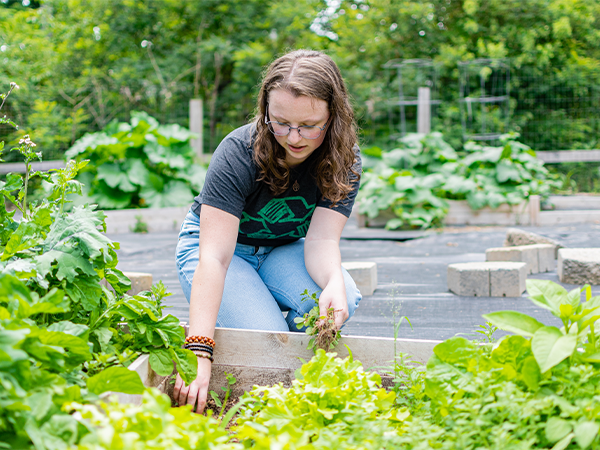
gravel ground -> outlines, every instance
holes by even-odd
[[[340,246],[343,261],[372,261],[378,264],[378,287],[373,295],[364,297],[354,317],[344,328],[343,333],[353,335],[393,337],[394,325],[404,315],[410,320],[413,329],[405,322],[399,328],[399,338],[446,339],[459,333],[468,334],[485,321],[480,316],[488,312],[511,309],[527,313],[546,323],[559,324],[549,313],[533,304],[525,296],[518,298],[460,297],[448,291],[446,277],[447,265],[453,263],[485,261],[485,249],[502,246],[506,231],[506,227],[480,227],[448,228],[439,231],[419,232],[388,232],[384,230],[358,229],[355,219],[351,218],[346,226]],[[179,285],[174,256],[177,234],[170,232],[145,234],[117,234],[108,236],[121,244],[119,268],[123,271],[151,272],[155,281],[162,280],[173,295],[165,300],[171,308],[166,311],[184,321],[188,320],[188,304]],[[600,225],[585,225],[554,227],[519,227],[557,240],[567,247],[600,247]],[[529,277],[558,281],[557,273],[554,271]],[[600,295],[600,286],[593,286],[594,295]],[[569,289],[576,286],[563,285]]]

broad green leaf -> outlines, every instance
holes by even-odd
[[[188,385],[192,383],[196,379],[198,362],[195,354],[189,350],[171,347],[172,353],[176,364],[176,368],[183,381]]]
[[[576,424],[574,428],[575,440],[579,446],[583,449],[588,448],[597,436],[600,429],[600,424],[596,423],[598,422],[585,421]]]
[[[160,189],[156,189],[154,185],[147,186],[140,191],[140,196],[148,207],[157,208],[172,206],[185,205],[193,201],[194,196],[187,184],[182,181],[176,180],[171,180]]]
[[[158,375],[163,376],[167,376],[173,373],[174,367],[174,363],[173,359],[169,350],[165,348],[160,348],[151,351],[149,357],[149,362],[151,367]]]
[[[552,417],[548,419],[546,424],[545,431],[546,437],[550,443],[555,443],[559,441],[569,434],[572,430],[572,424],[567,421],[557,417]]]
[[[494,325],[503,330],[530,337],[539,329],[545,326],[544,325],[532,317],[522,313],[513,311],[497,311],[482,316],[485,320],[490,322]]]
[[[105,163],[97,168],[97,179],[102,180],[109,186],[114,189],[118,189],[124,192],[133,192],[137,189],[130,181],[127,172],[121,164]]]
[[[570,433],[554,445],[551,450],[563,450],[567,448],[571,442],[574,436],[574,433]]]
[[[470,341],[462,337],[453,337],[439,344],[434,347],[434,353],[440,360],[449,364],[455,364],[464,365],[468,359],[474,356],[477,347]]]
[[[142,394],[145,388],[138,373],[123,367],[111,367],[104,370],[98,374],[86,380],[89,391],[95,394],[100,394],[108,391],[119,392],[129,394]]]
[[[538,305],[547,309],[557,316],[560,314],[558,310],[558,305],[566,301],[568,293],[565,288],[549,280],[527,279],[526,281],[527,291],[531,300]]]
[[[533,336],[531,345],[533,353],[540,367],[540,371],[544,373],[564,360],[572,355],[575,350],[578,338],[574,335],[563,335],[557,327],[544,327],[537,330]]]
[[[531,355],[524,359],[521,368],[520,373],[523,380],[529,389],[536,392],[539,388],[539,382],[541,378],[541,375],[538,363],[535,359],[535,357]]]
[[[587,362],[600,363],[600,352],[598,352],[587,356],[583,356],[582,359],[583,360]]]

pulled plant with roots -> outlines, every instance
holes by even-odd
[[[302,294],[301,301],[314,301],[317,305],[315,306],[301,318],[294,319],[298,329],[306,328],[305,333],[311,337],[308,345],[308,349],[312,349],[316,352],[319,348],[327,352],[331,350],[338,344],[340,337],[340,332],[335,324],[335,315],[341,311],[328,308],[326,316],[321,316],[318,304],[318,298],[316,293],[309,294],[307,289]]]

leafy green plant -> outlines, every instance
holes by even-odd
[[[600,296],[592,297],[590,285],[567,292],[562,286],[550,281],[529,279],[527,283],[527,288],[531,301],[543,308],[548,310],[563,322],[563,327],[546,326],[530,316],[519,312],[511,311],[500,311],[487,314],[483,317],[499,328],[527,337],[531,337],[531,350],[540,368],[541,373],[545,373],[565,360],[578,361],[592,363],[600,363],[600,342],[595,324],[600,318]],[[582,302],[580,296],[584,292],[586,301]]]
[[[148,233],[148,223],[143,220],[143,216],[141,215],[136,215],[135,218],[136,222],[131,231],[135,233]]]
[[[344,359],[335,358],[335,353],[326,353],[320,348],[311,360],[298,370],[290,388],[284,388],[281,384],[270,387],[256,387],[244,396],[248,401],[240,410],[236,435],[240,440],[252,440],[254,448],[264,449],[287,444],[291,448],[324,448],[335,444],[335,448],[385,448],[404,422],[410,415],[409,411],[392,409],[396,393],[380,388],[381,380],[378,374],[364,371],[360,363],[352,360],[352,355]]]
[[[311,337],[308,344],[308,349],[312,349],[316,352],[319,349],[330,351],[337,345],[341,336],[340,332],[335,324],[335,316],[336,312],[333,308],[329,308],[327,312],[327,316],[322,316],[318,305],[318,298],[316,293],[309,294],[307,289],[302,294],[301,301],[311,301],[317,303],[311,310],[302,317],[295,318],[294,320],[298,329],[305,328],[305,333]]]
[[[143,402],[138,406],[120,403],[115,399],[95,405],[71,403],[67,408],[78,412],[78,425],[89,432],[72,449],[83,450],[119,449],[134,448],[179,449],[183,450],[206,449],[231,450],[244,448],[242,444],[232,442],[226,430],[221,427],[219,422],[214,418],[192,413],[189,405],[172,409],[170,399],[156,390],[147,390],[143,395]]]
[[[87,159],[91,162],[78,178],[90,186],[85,192],[86,196],[81,201],[96,203],[103,209],[118,209],[132,207],[164,207],[184,205],[191,203],[195,194],[202,188],[206,168],[194,162],[194,152],[189,143],[194,134],[177,124],[160,125],[158,121],[144,112],[132,111],[130,123],[114,121],[99,132],[84,135],[65,154],[65,158]]]
[[[227,382],[227,386],[222,386],[221,388],[225,393],[224,399],[225,400],[221,401],[217,393],[211,390],[209,394],[215,403],[218,408],[220,408],[219,417],[223,417],[227,403],[231,395],[233,386],[237,381],[234,375],[229,373],[225,372]]]
[[[125,368],[141,352],[150,353],[150,365],[159,373],[172,372],[174,360],[181,376],[189,384],[196,376],[196,356],[183,348],[184,331],[175,317],[162,314],[162,300],[167,294],[161,282],[149,291],[132,297],[125,294],[131,283],[117,267],[117,250],[120,246],[102,234],[106,229],[104,214],[87,205],[75,206],[70,214],[65,211],[68,194],[81,192],[81,184],[74,178],[86,162],[69,161],[65,168],[44,173],[31,171],[34,142],[26,140],[17,150],[26,156],[27,170],[24,176],[9,173],[6,181],[0,185],[0,299],[0,447],[27,448],[32,444],[39,449],[63,448],[76,442],[85,430],[61,408],[66,401],[96,401],[99,394],[110,390],[134,394],[143,392],[144,387],[138,374]],[[28,179],[37,175],[48,183],[49,195],[40,202],[27,202]],[[6,211],[4,199],[13,203],[22,213],[21,221],[14,220],[15,212]]]
[[[501,137],[502,147],[485,147],[472,143],[465,144],[466,153],[462,156],[443,140],[441,133],[435,131],[425,136],[414,134],[407,135],[399,140],[400,147],[386,152],[378,148],[363,149],[365,171],[359,194],[359,211],[372,219],[389,210],[395,217],[389,219],[386,225],[388,229],[417,227],[424,228],[441,225],[449,207],[447,200],[467,200],[472,209],[480,209],[486,206],[495,208],[504,203],[511,205],[519,204],[534,193],[546,198],[552,189],[560,186],[556,176],[551,175],[529,147],[516,141],[518,134],[508,134]]]

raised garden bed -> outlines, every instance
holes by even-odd
[[[289,388],[294,378],[294,372],[302,366],[302,361],[309,361],[315,354],[307,348],[310,337],[303,333],[276,333],[263,331],[216,328],[215,340],[218,344],[214,354],[215,359],[209,389],[223,395],[221,388],[228,386],[225,373],[233,374],[237,380],[232,389],[232,397],[236,398],[251,390],[254,385],[272,385],[281,383]],[[430,340],[343,336],[335,350],[339,357],[347,358],[349,347],[354,358],[360,361],[366,369],[371,369],[383,374],[392,364],[397,354],[401,352],[410,355],[413,360],[424,364],[433,354],[433,349],[440,341]],[[166,380],[170,377],[160,377],[150,368],[148,355],[142,355],[128,368],[137,372],[147,387],[157,387],[161,392],[172,394],[173,385]],[[141,395],[132,395],[118,394],[120,402],[138,404],[141,400]],[[392,381],[384,376],[383,383],[389,385]],[[182,322],[187,336],[188,325]]]

